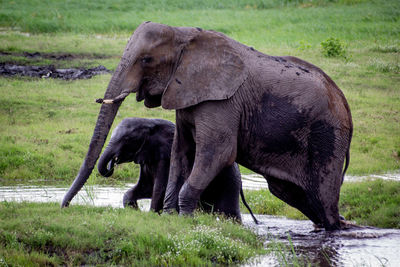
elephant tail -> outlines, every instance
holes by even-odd
[[[259,222],[254,215],[251,209],[247,203],[244,196],[243,190],[244,189],[240,188],[240,194],[242,201],[244,205],[248,210],[252,217],[256,225],[257,224],[258,226]]]
[[[350,149],[348,149],[346,153],[345,160],[345,165],[342,175],[342,183],[343,183],[346,171],[347,171],[350,161]]]

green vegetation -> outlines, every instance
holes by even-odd
[[[270,193],[270,191],[266,189],[260,190],[244,190],[245,197],[247,202],[251,208],[254,214],[261,214],[281,216],[285,216],[289,218],[294,219],[306,220],[307,218],[298,210],[290,206],[276,197]],[[240,202],[241,208],[241,212],[247,213],[247,209]]]
[[[86,265],[177,266],[201,266],[219,264],[243,263],[257,254],[265,253],[262,249],[262,243],[253,232],[236,223],[222,218],[219,222],[211,215],[198,214],[191,218],[176,216],[161,216],[157,214],[126,209],[99,208],[84,206],[74,206],[67,209],[60,209],[59,204],[53,203],[40,204],[36,203],[22,203],[0,202],[0,266],[66,265],[71,266]]]
[[[342,215],[347,219],[362,225],[375,226],[385,228],[396,228],[400,229],[400,182],[392,181],[372,180],[367,182],[345,183],[342,188],[340,203],[340,210]]]
[[[348,60],[346,49],[346,45],[338,39],[336,38],[331,37],[326,40],[322,42],[321,41],[322,52],[324,56],[329,57],[341,57],[347,60]]]
[[[274,20],[276,25],[284,22],[285,18],[282,13],[273,15],[277,9],[286,9],[283,11],[290,12],[286,18],[294,22],[305,22],[307,19],[300,19],[309,8],[320,8],[325,10],[322,15],[317,11],[318,20],[347,18],[347,20],[354,20],[348,15],[360,7],[349,6],[349,4],[363,4],[362,9],[369,8],[362,16],[366,23],[374,20],[376,15],[372,7],[376,8],[382,5],[395,7],[393,3],[386,4],[387,1],[378,1],[374,2],[362,0],[240,0],[236,1],[224,0],[215,1],[211,0],[202,1],[152,0],[144,2],[139,0],[131,1],[114,0],[110,1],[87,1],[83,3],[77,0],[69,1],[59,1],[19,0],[21,1],[2,1],[2,6],[0,14],[0,27],[11,27],[25,32],[38,33],[70,32],[79,33],[110,33],[120,32],[131,33],[143,20],[161,21],[167,24],[186,24],[191,23],[200,26],[213,24],[226,25],[215,29],[220,31],[227,30],[233,26],[244,29],[250,23],[262,24]],[[254,19],[243,25],[240,19],[233,19],[226,15],[243,16],[247,18],[248,14],[264,17],[269,21]],[[399,14],[394,10],[389,10],[388,21],[393,20]],[[328,25],[316,25],[312,28],[318,30]],[[336,15],[338,9],[345,14]],[[349,7],[353,8],[349,13],[345,12]],[[339,20],[335,23],[342,25],[343,21]],[[273,17],[269,18],[265,16],[266,12]],[[328,17],[322,17],[324,13],[328,14]],[[305,10],[296,10],[296,8],[304,8]],[[299,12],[303,14],[291,16]],[[357,14],[358,19],[361,14]],[[220,15],[219,19],[215,15]],[[337,30],[342,31],[342,27]],[[330,30],[334,29],[328,26]]]
[[[115,69],[128,38],[139,23],[148,20],[174,25],[195,26],[220,31],[239,41],[272,55],[294,55],[313,63],[328,73],[344,92],[352,110],[354,126],[354,135],[351,150],[351,163],[348,173],[355,175],[386,172],[400,168],[400,124],[398,120],[400,112],[399,74],[400,50],[400,34],[398,28],[400,1],[385,1],[337,0],[301,1],[249,0],[235,1],[145,1],[129,1],[115,0],[102,2],[96,1],[2,1],[0,9],[0,51],[10,54],[0,56],[0,62],[15,62],[37,65],[53,64],[59,67],[95,66],[101,64],[110,69]],[[2,184],[44,180],[52,182],[70,184],[77,172],[87,149],[99,108],[94,99],[102,97],[111,76],[103,75],[90,80],[65,81],[25,78],[0,78],[0,97],[2,101],[0,116],[0,180]],[[131,116],[164,118],[174,121],[174,112],[159,109],[147,109],[132,96],[123,103],[114,126],[123,118]],[[350,59],[324,57],[320,43],[332,36],[347,44],[346,52]],[[93,173],[91,180],[98,183],[130,179],[138,176],[138,168],[132,165],[119,166],[113,179],[106,180]],[[74,54],[71,60],[57,60],[50,57],[28,58],[22,56],[24,51],[55,55]],[[242,167],[244,173],[252,172]]]
[[[353,221],[360,225],[374,226],[384,228],[395,228],[400,229],[400,182],[392,181],[384,181],[379,179],[377,180],[370,180],[363,182],[348,182],[343,184],[341,191],[339,206],[340,213],[348,220]],[[263,214],[285,216],[294,219],[307,219],[302,213],[288,205],[274,196],[267,190],[262,190],[258,191],[245,191],[246,200],[255,214]],[[242,212],[246,212],[245,208],[241,207]]]

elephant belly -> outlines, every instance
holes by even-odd
[[[284,176],[291,180],[296,176],[303,174],[307,163],[307,156],[309,135],[310,131],[309,120],[304,112],[300,112],[298,107],[291,104],[288,98],[264,94],[261,100],[261,106],[248,113],[246,122],[242,124],[240,131],[238,143],[238,162],[254,171],[263,175],[271,175],[271,173],[280,173],[280,176]]]

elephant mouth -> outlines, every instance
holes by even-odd
[[[149,96],[146,95],[144,102],[144,105],[149,108],[157,107],[161,105],[161,100],[162,96],[161,95]]]
[[[112,175],[114,170],[114,168],[119,162],[119,161],[118,157],[115,157],[113,158],[108,162],[106,167],[107,171],[106,175],[103,175],[107,177],[108,177]]]
[[[136,96],[136,100],[139,102],[143,100],[144,100],[144,105],[149,108],[151,108],[161,106],[161,100],[162,96],[161,94],[157,94],[153,95],[149,93],[151,85],[148,79],[144,79],[141,84],[138,91]]]

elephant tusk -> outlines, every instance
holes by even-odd
[[[96,99],[96,103],[103,104],[113,104],[114,102],[114,100],[112,99],[103,99],[99,98],[101,99]]]
[[[124,92],[122,93],[118,96],[113,99],[100,99],[102,98],[96,99],[96,103],[105,104],[109,104],[118,103],[124,100],[129,94],[129,92]]]

